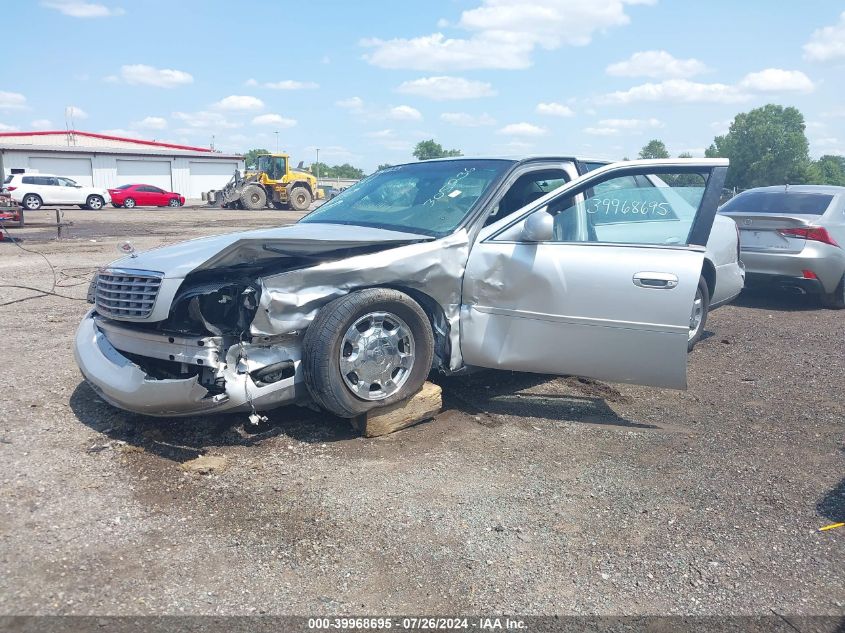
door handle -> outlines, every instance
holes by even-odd
[[[677,276],[671,273],[653,272],[639,272],[634,274],[632,280],[635,285],[642,288],[663,289],[672,289],[677,287],[679,281]]]

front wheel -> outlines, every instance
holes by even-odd
[[[177,198],[173,198],[169,200],[168,205],[169,207],[173,208],[177,208],[181,206],[180,202]]]
[[[104,199],[100,196],[96,195],[92,195],[87,198],[86,203],[86,207],[91,210],[99,210],[103,208],[105,204]]]
[[[31,211],[35,211],[41,208],[43,202],[39,195],[33,194],[28,194],[22,198],[22,205],[27,209]]]
[[[689,326],[688,341],[688,351],[691,351],[702,336],[709,312],[710,294],[705,278],[702,276],[699,281],[691,311]]]
[[[406,294],[392,289],[374,288],[354,292],[333,301],[323,307],[306,331],[303,343],[303,363],[305,383],[313,399],[324,408],[340,417],[351,418],[377,407],[401,401],[419,391],[431,368],[434,344],[430,323],[426,314],[418,304]]]
[[[827,293],[822,296],[822,301],[825,307],[836,309],[845,309],[845,273],[840,280],[835,290],[831,293]]]
[[[267,199],[265,190],[260,185],[250,185],[244,189],[240,197],[240,202],[243,208],[249,210],[258,210],[266,207]]]

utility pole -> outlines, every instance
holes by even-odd
[[[276,141],[275,144],[275,153],[279,153],[279,133],[280,132],[276,131],[274,132]]]
[[[319,186],[319,180],[320,176],[319,171],[319,148],[317,148],[316,151],[315,175]]]

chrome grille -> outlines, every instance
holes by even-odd
[[[161,284],[161,277],[153,273],[147,274],[134,271],[121,271],[111,270],[98,273],[95,300],[97,312],[104,316],[120,319],[144,319],[150,316]]]

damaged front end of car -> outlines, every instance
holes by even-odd
[[[460,359],[456,337],[461,277],[467,252],[467,234],[453,235],[443,240],[396,232],[296,226],[237,236],[222,244],[216,238],[203,247],[199,240],[127,257],[99,271],[88,297],[94,305],[76,332],[75,357],[86,380],[104,400],[117,407],[146,415],[174,417],[214,412],[263,411],[283,405],[310,401],[302,376],[302,341],[305,331],[321,306],[354,289],[376,286],[401,287],[418,294],[418,301],[425,307],[437,335],[437,364],[446,370]]]

